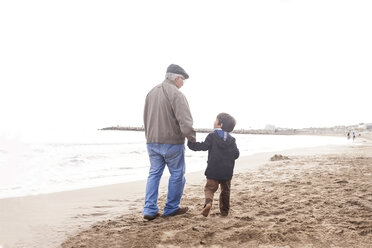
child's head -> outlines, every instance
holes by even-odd
[[[236,124],[236,120],[230,115],[226,113],[221,113],[217,115],[217,118],[214,126],[215,128],[219,127],[224,131],[229,132],[233,131],[234,128]]]

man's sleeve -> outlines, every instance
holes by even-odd
[[[189,105],[184,95],[180,92],[174,99],[173,108],[175,116],[179,124],[182,133],[189,141],[194,142],[196,141],[196,133],[193,127],[193,119],[190,110]]]

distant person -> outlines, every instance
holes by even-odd
[[[349,141],[350,137],[350,130],[347,134],[347,138]]]
[[[147,142],[147,148],[151,165],[149,171],[146,188],[145,203],[143,211],[144,219],[152,220],[159,216],[159,209],[157,204],[159,184],[166,164],[169,170],[170,176],[168,186],[168,191],[166,203],[163,212],[163,216],[173,216],[183,214],[187,212],[188,208],[179,206],[183,193],[185,182],[185,166],[184,149],[185,137],[190,141],[194,142],[196,135],[193,125],[193,121],[187,100],[183,94],[179,89],[184,85],[184,81],[190,77],[179,65],[171,64],[167,69],[165,79],[162,83],[156,86],[150,91],[146,97],[144,111],[144,122],[145,134]]]
[[[208,151],[208,159],[207,166],[205,173],[207,180],[204,190],[205,194],[205,203],[204,208],[201,213],[203,216],[207,217],[211,209],[214,195],[220,184],[221,190],[219,201],[219,205],[221,216],[227,216],[230,209],[230,195],[231,179],[232,179],[235,161],[239,156],[239,152],[234,138],[229,133],[234,129],[236,122],[232,116],[226,113],[219,113],[214,123],[214,131],[207,136],[204,142],[196,142],[188,141],[188,147],[194,151]]]
[[[355,132],[353,132],[352,135],[353,141],[354,141],[356,137]]]

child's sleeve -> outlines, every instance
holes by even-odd
[[[194,151],[205,151],[209,150],[210,144],[210,135],[208,135],[205,140],[204,142],[191,142],[189,140],[187,144],[189,148],[190,149]]]
[[[240,154],[239,149],[238,150],[237,146],[235,142],[234,143],[233,153],[234,152],[235,159],[239,158]]]

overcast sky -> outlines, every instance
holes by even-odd
[[[0,135],[19,134],[30,132],[57,132],[81,129],[93,129],[116,125],[142,125],[142,115],[145,96],[152,87],[163,81],[166,69],[170,63],[180,64],[190,76],[182,89],[188,100],[193,115],[195,127],[211,127],[218,112],[228,112],[237,119],[237,128],[261,128],[268,124],[283,127],[300,127],[346,125],[372,121],[370,97],[372,78],[372,1],[343,0],[290,0],[218,1],[214,0],[160,1],[141,0],[137,1],[9,1],[0,1],[0,111],[1,115]]]

